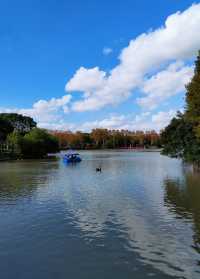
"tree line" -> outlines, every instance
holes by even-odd
[[[186,85],[186,103],[185,108],[183,112],[177,112],[177,115],[171,121],[169,125],[165,128],[161,134],[161,138],[163,145],[163,153],[172,157],[178,158],[182,158],[184,161],[192,163],[199,168],[200,166],[200,50],[197,57],[195,63],[194,76],[188,85]]]
[[[9,158],[41,158],[45,157],[49,153],[53,153],[59,150],[58,142],[57,138],[46,131],[46,130],[38,128],[36,122],[30,117],[24,116],[19,114],[11,113],[0,113],[0,145],[5,148],[0,148],[0,158],[5,156],[5,152]]]
[[[112,130],[97,128],[99,129],[93,129],[90,133],[80,132],[81,131],[76,132],[66,131],[65,132],[59,131],[55,131],[51,133],[58,139],[60,149],[76,148],[77,149],[100,149],[109,148],[113,149],[118,148],[144,148],[157,147],[161,147],[160,136],[157,132],[153,131],[144,132],[142,131],[115,130]]]
[[[43,129],[37,128],[37,123],[30,117],[29,117],[14,113],[0,113],[0,159],[5,153],[11,158],[44,158],[49,153],[54,153],[60,150],[73,148],[74,149],[92,149],[115,148],[140,148],[161,147],[160,136],[157,132],[153,131],[144,132],[142,131],[115,130],[101,129],[94,129],[89,133],[82,132],[58,131],[48,131]]]

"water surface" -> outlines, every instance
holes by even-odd
[[[61,160],[0,162],[0,279],[49,279],[60,278],[86,279],[173,278],[200,278],[200,175],[193,173],[182,165],[180,161],[162,156],[157,152],[146,153],[110,151],[81,152],[83,160],[80,164],[65,166]],[[102,173],[96,173],[95,167],[102,166]]]

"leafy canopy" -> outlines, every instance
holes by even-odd
[[[190,83],[186,87],[186,108],[184,114],[178,113],[177,117],[173,118],[171,122],[164,130],[161,135],[162,142],[164,147],[163,149],[163,153],[172,157],[182,158],[187,161],[200,165],[200,53],[199,51],[195,65],[194,75]]]
[[[20,115],[22,114],[10,113],[0,113],[0,119],[5,121],[11,125],[15,131],[22,133],[24,133],[29,132],[32,128],[36,127],[36,123],[31,117]]]

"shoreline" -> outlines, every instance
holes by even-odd
[[[131,152],[129,151],[136,152],[161,152],[162,150],[162,148],[157,148],[153,149],[149,148],[150,149],[144,148],[118,148],[114,149],[110,148],[98,149],[99,148],[95,149],[75,149],[73,150],[82,151],[120,151]],[[66,149],[68,150],[62,150],[59,152],[67,152],[71,149]]]
[[[78,152],[91,151],[107,152],[111,151],[122,152],[143,152],[141,153],[150,152],[159,152],[159,153],[163,150],[161,149],[154,149],[136,148],[120,148],[118,149],[74,149],[78,151]],[[60,152],[58,153],[48,154],[47,156],[40,158],[22,158],[4,157],[0,158],[0,162],[12,161],[16,161],[33,160],[46,160],[51,159],[51,160],[59,158],[59,154],[67,153],[70,149],[66,149],[68,150],[60,150]]]

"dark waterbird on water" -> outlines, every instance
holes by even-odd
[[[96,170],[96,172],[101,172],[101,167],[97,167]]]

